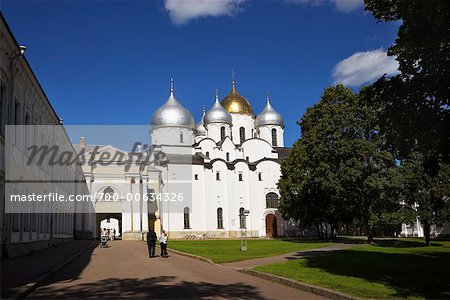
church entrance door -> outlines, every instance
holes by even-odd
[[[268,214],[265,219],[266,229],[266,236],[269,237],[277,237],[277,223],[276,216],[273,214]]]

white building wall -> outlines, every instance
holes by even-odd
[[[266,141],[272,145],[272,133],[272,129],[276,129],[277,135],[277,145],[273,145],[275,147],[284,147],[284,130],[282,126],[274,125],[265,125],[267,126],[262,126],[257,129],[259,137],[260,138]]]
[[[229,124],[221,123],[210,123],[206,125],[207,133],[207,137],[211,138],[212,139],[217,143],[221,141],[221,128],[224,127],[225,129],[225,136],[231,137],[231,127]]]
[[[150,131],[151,144],[156,145],[184,145],[189,146],[193,144],[194,138],[193,129],[174,127],[158,127],[160,128],[155,128]]]
[[[231,113],[232,119],[232,138],[233,142],[237,145],[241,144],[240,139],[240,128],[243,127],[245,128],[245,134],[246,140],[256,136],[255,129],[255,124],[254,120],[255,120],[254,116],[249,115],[247,114],[243,114]]]

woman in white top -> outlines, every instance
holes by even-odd
[[[163,230],[160,237],[160,243],[161,253],[161,257],[163,257],[167,258],[168,256],[167,247],[168,237],[164,230]]]

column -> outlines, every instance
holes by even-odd
[[[132,231],[141,231],[141,206],[142,202],[141,195],[141,183],[139,177],[135,177],[131,184],[132,190],[132,200],[133,198],[132,205]]]
[[[142,211],[141,216],[142,222],[142,226],[141,230],[144,231],[148,231],[149,227],[148,220],[148,203],[147,201],[143,201],[145,195],[145,199],[147,199],[147,189],[149,180],[148,176],[143,176],[142,178],[141,189],[142,193],[141,194]]]
[[[132,179],[134,182],[134,177],[125,176],[126,192],[128,194],[125,194],[125,199],[123,203],[122,220],[122,231],[123,233],[127,232],[132,231],[132,201],[128,201],[133,199],[128,195],[132,195]]]

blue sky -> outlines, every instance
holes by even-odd
[[[384,73],[393,74],[396,69],[396,62],[385,56],[385,51],[395,40],[398,23],[377,23],[370,13],[364,12],[359,0],[278,0],[268,1],[234,0],[208,1],[202,0],[80,1],[51,1],[0,0],[0,7],[18,42],[28,46],[26,56],[56,111],[64,119],[64,123],[73,125],[104,124],[120,124],[141,125],[148,124],[152,112],[164,102],[168,95],[170,78],[174,76],[177,99],[199,119],[203,104],[207,109],[212,105],[216,87],[222,97],[229,93],[232,66],[235,70],[238,91],[250,101],[257,114],[264,108],[266,91],[270,92],[272,104],[285,118],[285,145],[290,146],[301,135],[297,122],[307,108],[319,100],[324,88],[338,81],[357,89],[363,82],[369,82]]]

